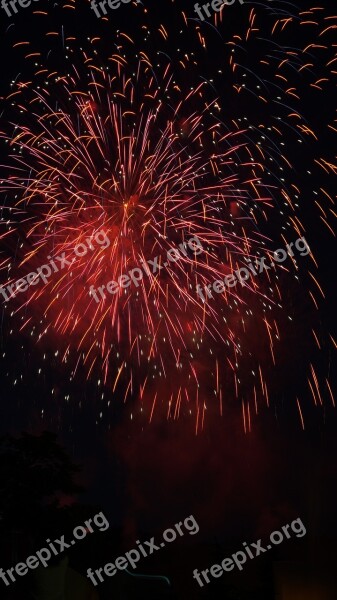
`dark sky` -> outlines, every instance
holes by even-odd
[[[4,311],[1,316],[0,361],[1,433],[19,434],[23,430],[38,434],[45,429],[55,432],[74,460],[82,465],[82,479],[87,489],[82,499],[88,502],[99,502],[130,540],[142,530],[154,532],[190,514],[199,518],[202,541],[240,540],[268,533],[299,514],[308,524],[313,539],[336,534],[336,418],[326,386],[322,385],[323,406],[314,406],[307,378],[312,363],[321,382],[327,378],[336,392],[335,359],[329,333],[336,338],[335,239],[318,217],[322,214],[315,201],[325,197],[314,193],[324,188],[336,197],[333,169],[324,171],[317,163],[322,156],[334,159],[335,133],[327,126],[334,122],[336,106],[336,78],[326,66],[335,53],[311,48],[312,67],[304,73],[293,65],[287,72],[288,84],[274,76],[280,73],[275,63],[289,58],[294,49],[318,43],[314,29],[298,25],[274,36],[270,31],[278,13],[280,19],[293,15],[296,22],[300,21],[298,3],[280,2],[249,2],[231,7],[217,31],[211,19],[200,27],[207,38],[207,50],[202,49],[191,25],[191,36],[180,34],[181,10],[193,19],[193,2],[180,1],[178,6],[169,0],[144,1],[141,7],[126,5],[110,13],[107,22],[96,20],[87,2],[68,2],[74,8],[62,8],[61,3],[42,0],[10,19],[0,10],[2,68],[0,84],[2,131],[13,118],[13,108],[6,100],[13,79],[32,77],[31,61],[23,59],[23,51],[11,48],[16,41],[29,39],[49,65],[61,70],[67,65],[61,45],[44,33],[52,29],[77,37],[79,47],[86,46],[88,37],[100,36],[98,63],[116,50],[117,31],[123,30],[135,40],[135,56],[142,47],[154,55],[158,52],[169,53],[178,79],[187,88],[204,78],[213,80],[226,128],[242,119],[242,127],[253,126],[252,137],[257,143],[259,124],[264,123],[266,132],[280,122],[282,137],[272,131],[276,144],[274,157],[282,147],[292,167],[284,170],[285,186],[295,183],[300,190],[298,213],[319,266],[317,273],[325,295],[316,311],[309,303],[306,290],[312,284],[303,264],[300,284],[286,278],[281,283],[285,288],[285,313],[294,315],[292,324],[280,315],[283,326],[277,364],[273,370],[269,363],[270,407],[262,409],[249,435],[243,432],[241,410],[230,390],[226,396],[226,407],[222,419],[211,402],[204,431],[195,437],[193,423],[185,413],[179,420],[167,421],[159,415],[151,424],[129,416],[138,399],[131,399],[131,405],[123,405],[123,398],[106,394],[112,401],[109,409],[101,400],[95,377],[88,381],[81,369],[74,381],[69,382],[68,366],[51,357],[58,346],[58,339],[51,337],[45,347],[34,347],[28,335],[20,333],[18,320]],[[272,165],[268,185],[275,185],[276,210],[263,231],[274,241],[273,247],[280,247],[281,202],[277,185],[282,174]],[[288,106],[303,115],[303,121],[317,133],[317,139],[309,136],[299,146]],[[194,52],[197,63],[183,75],[179,69],[179,50]],[[242,67],[233,74],[230,65],[231,39],[240,34],[236,56]],[[258,31],[245,40],[250,11],[255,11]],[[324,30],[325,17],[333,14],[325,0],[317,31]],[[325,206],[328,223],[334,228],[333,205],[328,202]],[[296,402],[298,396],[305,415],[305,432],[302,428]],[[321,91],[309,83],[326,77],[329,70],[330,76]],[[257,328],[252,352],[263,355]],[[153,31],[153,40],[144,42],[144,23]],[[299,97],[285,96],[282,91],[295,85]],[[170,34],[167,43],[157,31],[162,23]],[[258,81],[268,102],[264,104],[256,95]],[[312,328],[319,332],[320,350],[312,341]],[[7,164],[6,148],[1,143],[1,164]],[[244,83],[249,90],[237,95],[235,86]],[[333,32],[323,43],[333,44],[337,35]],[[48,11],[48,17],[35,14],[32,9]],[[279,93],[282,100],[278,105],[275,99]],[[42,376],[36,374],[42,364]],[[130,55],[130,65],[137,58]],[[270,59],[269,67],[262,62]]]

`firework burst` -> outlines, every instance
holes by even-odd
[[[285,184],[284,170],[293,170],[283,142],[283,123],[259,123],[243,126],[238,118],[226,123],[220,99],[215,95],[213,82],[197,75],[199,65],[191,51],[172,60],[160,52],[160,64],[155,63],[146,48],[135,54],[133,41],[123,32],[116,34],[116,52],[101,60],[96,49],[99,38],[92,39],[90,50],[76,50],[77,41],[69,37],[64,42],[71,68],[53,69],[39,57],[33,79],[18,79],[6,101],[13,103],[15,114],[2,137],[9,147],[10,159],[2,185],[5,254],[2,263],[6,286],[49,261],[51,256],[72,255],[74,247],[91,239],[99,231],[104,231],[111,242],[108,248],[94,248],[89,256],[77,257],[68,270],[53,274],[48,283],[35,286],[11,299],[21,331],[28,331],[39,345],[52,338],[63,362],[70,365],[72,379],[83,365],[87,377],[100,380],[109,393],[138,401],[137,408],[151,421],[157,412],[176,419],[182,412],[195,416],[196,432],[203,425],[206,407],[214,404],[222,415],[226,401],[233,397],[241,402],[245,431],[250,430],[253,411],[257,414],[260,402],[269,403],[268,376],[275,364],[280,330],[283,280],[289,271],[297,277],[299,266],[294,259],[293,264],[258,279],[248,286],[227,291],[209,303],[202,304],[195,293],[197,283],[209,284],[258,257],[271,255],[277,239],[285,244],[304,234],[304,227],[295,212],[300,192],[295,183]],[[150,259],[158,255],[161,268],[135,288],[122,289],[97,304],[89,292],[91,286],[97,289]],[[191,236],[197,236],[204,248],[200,255],[183,254],[177,263],[163,265],[169,249],[184,245]],[[287,116],[287,126],[297,135],[316,136],[297,110]],[[236,35],[228,44],[231,49],[229,65],[233,72],[233,94],[249,88],[235,80],[241,67],[231,52],[244,39]],[[206,34],[197,23],[189,24],[183,12],[181,21],[205,49]],[[255,34],[256,12],[250,12],[246,45]],[[321,397],[315,371],[314,399]],[[167,29],[160,25],[157,34],[167,39]],[[274,89],[272,82],[263,79],[264,90]],[[270,100],[253,92],[258,103]],[[36,59],[37,54],[29,49],[26,57]],[[144,23],[145,41],[152,37]],[[279,101],[282,112],[291,108]],[[279,219],[280,205],[287,215]],[[292,87],[287,94],[297,97]]]

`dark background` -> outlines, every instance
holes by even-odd
[[[100,566],[134,546],[135,540],[161,535],[163,530],[193,513],[201,529],[197,536],[186,536],[140,564],[139,573],[165,575],[171,582],[169,587],[142,582],[121,584],[120,597],[136,598],[144,596],[162,598],[168,591],[172,598],[276,598],[277,564],[283,560],[299,566],[298,572],[322,578],[334,575],[336,556],[336,416],[325,387],[323,406],[315,407],[307,383],[308,365],[312,362],[323,381],[327,377],[336,391],[335,362],[329,335],[336,336],[335,240],[318,220],[312,190],[325,186],[335,198],[335,183],[332,175],[314,167],[314,156],[334,155],[335,140],[325,123],[332,121],[336,108],[336,83],[332,78],[322,93],[299,81],[298,86],[303,92],[296,106],[319,134],[317,141],[306,141],[300,151],[289,131],[287,156],[293,165],[292,177],[302,190],[299,213],[307,231],[307,238],[319,264],[319,280],[325,292],[325,299],[315,312],[301,304],[302,293],[288,289],[288,305],[296,318],[293,326],[286,332],[279,365],[274,374],[269,409],[262,410],[249,435],[243,431],[240,411],[230,398],[226,419],[210,411],[204,431],[195,437],[193,424],[184,416],[178,421],[154,421],[151,425],[130,419],[130,410],[116,397],[108,412],[102,404],[96,383],[79,378],[70,383],[65,368],[50,357],[40,377],[35,374],[42,363],[40,349],[31,346],[28,337],[9,333],[6,314],[2,314],[0,337],[1,434],[19,435],[25,431],[37,436],[46,431],[56,433],[58,441],[81,471],[73,477],[84,491],[59,492],[59,506],[86,506],[90,517],[92,507],[101,507],[111,523],[109,534],[94,552],[90,545],[76,548],[72,563],[84,573],[87,567]],[[98,21],[85,1],[71,3],[74,10],[43,0],[33,7],[21,9],[13,21],[0,11],[2,62],[0,96],[7,96],[11,80],[28,68],[12,44],[28,36],[47,52],[49,47],[42,35],[48,24],[70,31],[81,41],[96,34],[102,36],[104,50],[114,44],[114,30],[123,28],[141,43],[140,19],[134,17],[143,9],[128,5],[109,13],[109,22]],[[248,564],[242,573],[228,574],[200,591],[192,576],[193,568],[205,569],[241,548],[242,542],[269,537],[270,533],[299,516],[308,530],[305,538],[286,541],[267,555]],[[209,46],[203,54],[196,45],[200,76],[214,77],[216,89],[230,119],[245,117],[253,123],[273,121],[275,106],[265,108],[249,94],[235,95],[232,88],[232,74],[227,66],[220,77],[219,35],[214,29],[214,40],[206,23]],[[226,40],[237,31],[244,31],[250,9],[260,13],[261,40],[247,49],[247,66],[254,69],[262,53],[270,51],[270,9],[298,13],[293,4],[276,2],[272,3],[248,3],[228,8],[228,19],[219,29]],[[165,51],[172,50],[172,56],[181,40],[176,23],[177,4],[162,0],[143,3],[149,8],[145,18],[155,31],[162,21],[172,34]],[[313,323],[319,327],[322,350],[307,345],[306,336]],[[302,39],[290,31],[278,44],[302,46],[308,34],[303,27]],[[306,418],[303,432],[296,405],[295,397],[299,398]],[[192,16],[193,2],[179,2],[180,9]],[[1,116],[5,123],[10,118],[11,109],[3,102]],[[12,566],[4,543],[2,550],[3,566]],[[315,65],[318,80],[327,62],[323,59]],[[41,6],[50,14],[43,18],[32,12]],[[62,48],[58,57],[54,52],[53,60],[63,66]],[[183,42],[187,45],[196,43],[192,38]]]

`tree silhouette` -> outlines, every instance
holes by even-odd
[[[24,432],[18,439],[7,435],[0,439],[0,515],[2,528],[15,523],[16,528],[25,528],[33,521],[41,520],[42,515],[58,508],[59,504],[58,495],[63,494],[73,494],[79,492],[83,489],[74,482],[74,478],[80,469],[73,464],[62,447],[57,442],[57,435],[44,431],[39,437]]]

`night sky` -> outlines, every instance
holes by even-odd
[[[0,156],[1,162],[0,283],[5,287],[76,244],[94,230],[104,229],[112,243],[104,252],[96,249],[60,275],[1,303],[0,355],[1,435],[20,438],[24,432],[37,436],[50,431],[79,471],[73,478],[83,491],[57,491],[58,507],[99,507],[110,520],[109,538],[96,553],[98,567],[134,546],[135,540],[160,536],[163,530],[193,514],[201,529],[197,535],[184,537],[138,566],[137,573],[167,576],[171,585],[151,589],[141,580],[96,588],[100,598],[202,598],[306,600],[334,600],[337,592],[333,579],[336,559],[336,350],[336,147],[337,17],[330,2],[237,2],[201,22],[191,0],[132,1],[98,19],[86,0],[57,2],[40,0],[9,18],[1,8]],[[98,308],[88,293],[90,285],[98,286],[138,265],[136,256],[152,259],[196,234],[206,250],[196,259],[192,255],[136,287],[106,298]],[[240,549],[243,542],[264,538],[299,516],[306,526],[306,537],[287,540],[262,557],[250,562],[242,572],[228,573],[201,589],[192,577],[193,570],[207,568]],[[267,256],[303,235],[312,252],[254,277],[252,287],[238,285],[233,292],[214,295],[204,306],[196,293],[196,283],[211,283],[258,257]],[[286,563],[304,574],[308,588],[276,596],[279,566]],[[90,547],[71,557],[73,567],[83,574],[95,563]],[[126,140],[137,124],[140,130],[132,153]],[[116,134],[111,116],[114,109],[123,128]],[[323,579],[331,585],[326,595],[314,585]],[[2,521],[4,531],[15,531],[15,523]],[[0,555],[10,567],[5,541]],[[131,176],[126,163],[139,160]],[[144,127],[151,112],[149,133]]]

